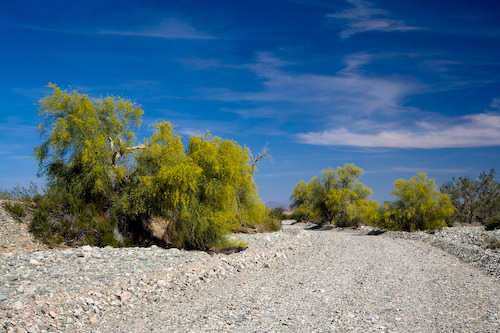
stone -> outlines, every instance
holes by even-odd
[[[82,318],[81,317],[82,314],[80,309],[78,309],[73,312],[74,317],[78,318]]]
[[[16,301],[12,306],[12,309],[16,310],[20,310],[24,308],[24,304],[20,301]]]
[[[37,266],[41,265],[42,264],[38,261],[34,259],[30,259],[29,262],[29,264]]]

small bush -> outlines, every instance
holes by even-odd
[[[19,220],[24,217],[26,216],[26,211],[24,207],[21,203],[16,203],[18,202],[13,203],[9,202],[5,202],[3,205],[4,208],[12,214],[13,214],[15,218]]]
[[[0,199],[4,200],[7,199],[12,199],[12,196],[10,192],[6,190],[2,189],[0,189]]]
[[[109,216],[101,215],[94,205],[86,203],[79,199],[76,199],[61,190],[49,192],[42,196],[40,195],[35,197],[35,207],[32,220],[29,226],[29,231],[38,239],[50,245],[55,245],[64,242],[70,245],[83,245],[87,244],[95,246],[128,246],[131,240],[125,239],[120,242],[114,238],[114,230],[117,223],[117,219],[114,215]]]
[[[276,207],[270,210],[270,216],[276,219],[281,220],[285,220],[289,217],[284,214],[285,209],[282,207]]]
[[[294,217],[300,221],[307,221],[320,224],[330,224],[340,227],[348,227],[367,222],[366,218],[371,219],[374,215],[373,210],[378,211],[377,203],[368,199],[371,194],[371,190],[362,184],[359,180],[363,173],[363,170],[353,164],[345,164],[344,167],[339,167],[335,170],[330,168],[322,171],[320,177],[314,177],[307,183],[302,180],[297,184],[292,193],[291,199],[291,207],[295,209]]]
[[[500,249],[500,239],[499,239],[495,237],[490,237],[485,240],[486,246],[486,248],[493,249]]]
[[[484,224],[500,214],[500,182],[495,179],[496,173],[493,168],[489,173],[482,172],[476,177],[463,177],[453,178],[452,181],[446,183],[441,186],[441,192],[449,195],[451,202],[456,208],[453,218],[459,222],[468,224],[479,223]]]
[[[491,219],[486,222],[488,223],[485,223],[485,229],[488,230],[500,229],[500,216],[498,216],[496,217]]]
[[[400,198],[392,203],[385,203],[384,211],[377,226],[387,229],[405,231],[428,230],[438,230],[446,226],[451,225],[451,217],[455,209],[452,205],[448,196],[438,192],[437,187],[433,179],[428,179],[426,174],[420,173],[406,181],[402,179],[396,180],[394,184],[395,188],[392,195]]]

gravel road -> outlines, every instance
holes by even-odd
[[[285,226],[283,232],[240,236],[249,242],[249,250],[230,256],[154,248],[142,249],[80,248],[76,249],[0,255],[0,323],[5,331],[37,332],[42,331],[119,332],[185,331],[278,332],[288,331],[317,332],[340,331],[427,332],[457,331],[476,332],[500,332],[500,280],[427,243],[383,236],[369,236],[353,231],[307,231],[297,226]]]

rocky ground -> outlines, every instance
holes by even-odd
[[[33,251],[45,249],[47,247],[38,242],[34,241],[28,230],[26,223],[19,221],[3,208],[3,203],[7,200],[0,200],[0,253],[13,251],[17,249],[23,249],[27,251]]]
[[[458,227],[447,228],[435,233],[430,233],[421,231],[412,233],[404,232],[387,232],[384,236],[428,243],[439,248],[480,269],[500,279],[500,248],[494,249],[488,247],[488,240],[498,240],[498,245],[500,245],[500,229],[488,231],[482,226],[456,226]],[[368,230],[371,228],[365,227],[361,229]]]
[[[156,248],[84,248],[35,251],[6,248],[6,252],[0,255],[0,331],[28,332],[57,331],[85,332],[220,331],[301,331],[305,332],[356,331],[410,332],[453,331],[500,332],[500,280],[487,268],[460,260],[449,248],[433,246],[432,239],[492,254],[499,253],[484,248],[482,230],[453,228],[434,235],[389,233],[378,236],[369,236],[370,229],[352,230],[306,230],[304,225],[285,225],[282,232],[238,236],[249,242],[249,249],[229,256]],[[5,229],[7,217],[0,214],[0,230]]]

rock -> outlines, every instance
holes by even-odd
[[[225,254],[227,255],[240,252],[245,250],[247,248],[244,248],[240,246],[231,246],[233,247],[228,247],[219,249],[214,247],[210,248],[208,251],[208,253],[212,255],[215,254]]]
[[[34,259],[30,259],[29,262],[29,264],[37,266],[41,265],[42,264],[38,261]]]
[[[119,293],[115,294],[115,295],[119,300],[123,302],[130,298],[130,294],[123,292]]]
[[[76,309],[73,313],[74,317],[79,318],[81,318],[82,313],[80,309]]]
[[[13,305],[12,303],[12,309],[17,310],[22,310],[24,308],[24,304],[20,301],[16,301]]]
[[[7,296],[6,296],[2,294],[0,294],[0,302],[2,302],[8,299]]]
[[[57,316],[55,312],[51,311],[49,311],[48,314],[51,318],[56,319]]]

